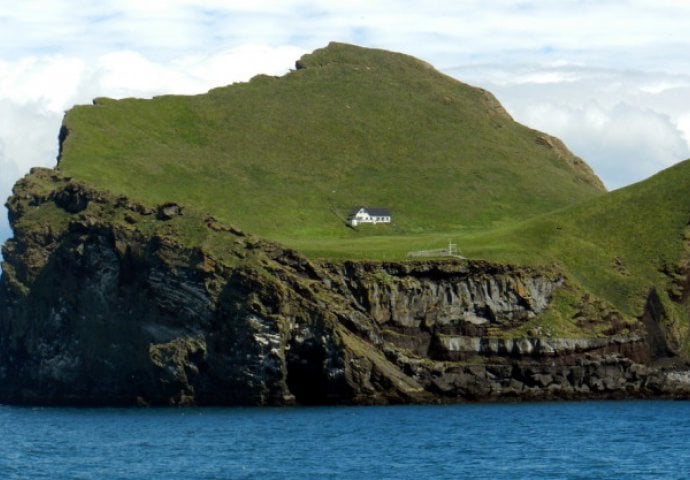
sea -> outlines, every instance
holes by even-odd
[[[690,474],[690,402],[656,401],[613,401],[605,402],[491,404],[468,404],[443,406],[134,409],[42,408],[0,406],[0,479],[186,479],[493,479],[687,479]]]

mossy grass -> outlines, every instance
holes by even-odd
[[[558,266],[574,287],[589,291],[629,316],[640,316],[648,289],[656,287],[663,293],[670,281],[665,271],[688,257],[686,232],[690,211],[690,163],[684,162],[644,182],[606,194],[591,170],[553,139],[513,121],[490,94],[448,78],[425,63],[404,55],[336,43],[301,58],[297,69],[280,78],[263,76],[195,96],[166,96],[148,100],[96,100],[93,106],[78,106],[67,113],[64,123],[68,133],[58,168],[66,175],[152,206],[173,200],[185,206],[188,216],[209,214],[250,233],[292,246],[311,258],[404,260],[408,251],[444,248],[452,240],[466,257],[515,264]],[[392,225],[347,227],[344,221],[352,208],[359,205],[387,207],[393,211]],[[199,242],[223,256],[225,237],[204,233],[201,222],[182,219],[173,224],[187,243]],[[552,320],[556,332],[575,332],[567,313],[577,299],[560,299],[563,309]],[[687,316],[669,309],[680,331],[687,332]]]
[[[219,88],[200,96],[166,96],[148,100],[95,100],[95,105],[76,107],[66,114],[64,123],[69,133],[63,147],[59,168],[66,174],[152,205],[172,200],[206,210],[221,220],[270,239],[317,245],[323,238],[357,242],[361,237],[404,236],[496,225],[525,218],[603,194],[597,179],[562,151],[543,142],[543,135],[513,121],[489,93],[449,78],[424,63],[404,55],[334,43],[299,60],[301,68],[279,78],[258,76],[250,82]],[[350,229],[344,224],[348,213],[357,205],[388,207],[393,211],[394,224],[388,227]]]

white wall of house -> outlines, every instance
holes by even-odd
[[[350,224],[353,226],[357,226],[358,224],[367,223],[375,224],[380,223],[391,223],[391,216],[374,216],[370,215],[366,209],[362,208],[353,215],[350,220]]]

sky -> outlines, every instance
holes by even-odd
[[[610,190],[642,180],[690,155],[690,0],[384,0],[318,1],[296,0],[98,0],[0,0],[0,200],[9,197],[13,183],[35,166],[55,167],[58,146],[57,135],[64,112],[76,104],[89,104],[94,97],[149,97],[166,93],[200,94],[214,87],[247,80],[259,72],[278,76],[288,72],[301,55],[336,41],[403,52],[422,59],[459,80],[492,91],[517,121],[564,139],[569,148],[588,162]],[[11,235],[5,210],[0,208],[0,243]]]

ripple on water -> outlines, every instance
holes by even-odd
[[[38,409],[0,407],[0,479],[138,479],[142,478],[265,479],[416,479],[502,479],[553,478],[581,479],[638,478],[685,478],[690,467],[690,402],[602,402],[440,406],[303,408],[112,409]]]

